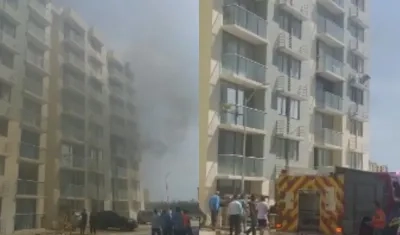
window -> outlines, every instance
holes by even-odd
[[[364,60],[361,58],[357,56],[350,53],[349,56],[349,63],[351,68],[360,73],[364,73]]]
[[[324,149],[314,148],[314,167],[316,168],[324,166],[332,166],[333,164],[333,151]]]
[[[301,61],[298,60],[286,54],[280,52],[276,52],[276,64],[280,72],[286,75],[291,78],[301,79]]]
[[[300,101],[291,99],[290,102],[290,111],[289,109],[290,114],[290,118],[299,120],[300,118]]]
[[[1,118],[0,121],[0,136],[2,136],[7,137],[8,135],[8,120],[6,119]]]
[[[280,138],[276,138],[276,146],[275,144],[276,149],[275,154],[276,154],[278,158],[285,159],[286,157],[291,160],[295,160],[295,161],[299,160],[299,142],[294,140]]]
[[[239,133],[226,131],[221,130],[219,133],[219,137],[218,152],[220,154],[238,154],[242,155],[243,153],[243,147],[242,149],[243,143],[243,135]]]
[[[353,87],[351,87],[350,90],[350,97],[351,101],[355,102],[357,104],[363,105],[364,103],[364,94],[363,90]]]
[[[292,35],[300,39],[302,38],[302,22],[291,15],[283,11],[280,11],[279,14],[279,24],[280,28]]]
[[[355,120],[351,120],[353,119],[349,120],[350,122],[350,132],[353,136],[354,135],[362,137],[363,135],[363,123],[359,121]]]
[[[347,164],[350,168],[359,169],[363,169],[363,155],[362,153],[350,152],[349,152],[347,156]]]
[[[300,118],[300,101],[296,100],[281,96],[277,96],[277,111],[279,115],[289,116],[290,118],[299,120]]]
[[[254,60],[255,56],[256,49],[255,46],[245,41],[239,39],[227,33],[223,33],[223,54],[228,54],[226,53],[233,54],[237,54],[247,58],[252,59]]]

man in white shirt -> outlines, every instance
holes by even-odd
[[[269,205],[268,204],[266,200],[267,197],[263,196],[261,196],[260,201],[257,205],[256,209],[257,211],[257,216],[260,233],[260,235],[263,235],[264,233],[264,232],[268,226],[269,221],[268,220]]]
[[[230,235],[234,234],[233,233],[233,231],[235,231],[235,235],[239,235],[240,234],[242,217],[244,212],[243,210],[242,203],[238,200],[238,196],[236,195],[235,194],[231,201],[228,205],[227,211],[229,218],[229,225]]]

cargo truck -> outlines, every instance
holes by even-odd
[[[382,206],[386,214],[387,220],[387,227],[384,232],[384,235],[396,235],[397,228],[400,223],[400,174],[383,172],[370,172],[340,167],[334,167],[321,170],[320,174],[314,175],[290,175],[285,172],[282,172],[276,182],[276,190],[275,197],[278,209],[276,220],[276,233],[281,234],[289,234],[293,233],[308,234],[322,234],[326,235],[341,234],[349,235],[352,234],[360,234],[360,227],[369,228],[364,222],[368,222],[375,212],[374,201],[378,201]],[[362,235],[367,235],[365,230]]]

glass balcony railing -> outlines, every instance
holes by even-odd
[[[34,127],[39,128],[41,127],[42,118],[40,114],[41,113],[33,112],[35,111],[30,111],[26,109],[25,108],[22,112],[23,116],[22,117],[22,121],[27,124]]]
[[[267,67],[257,62],[242,56],[238,54],[224,54],[222,57],[222,65],[221,63],[223,73],[232,73],[250,80],[264,84],[266,83],[266,79]]]
[[[23,195],[36,196],[40,196],[43,192],[44,187],[43,182],[39,182],[32,180],[28,180],[18,179],[17,184],[17,195]]]
[[[338,25],[331,21],[319,15],[318,17],[317,15],[317,29],[318,33],[322,33],[327,34],[342,42],[344,42],[344,29]]]
[[[327,128],[318,128],[316,131],[315,135],[315,139],[317,142],[321,142],[327,144],[337,146],[342,146],[342,136],[343,134],[337,131]]]
[[[316,101],[317,105],[328,108],[334,109],[339,111],[343,111],[343,101],[342,97],[326,91],[322,91],[318,90],[317,92],[316,90]]]
[[[85,45],[85,41],[84,37],[78,35],[73,33],[67,33],[69,34],[65,35],[66,38],[71,41],[78,45],[78,46],[83,48]]]
[[[33,78],[25,77],[24,82],[24,88],[28,91],[40,97],[43,95],[43,81],[39,80]]]
[[[85,168],[85,159],[83,156],[65,155],[60,157],[60,165],[63,167],[80,168]]]
[[[40,156],[40,147],[29,143],[21,142],[20,145],[20,157],[35,160],[39,160]]]
[[[82,71],[85,71],[85,63],[83,59],[79,58],[79,57],[72,54],[73,53],[67,53],[64,58],[66,62],[67,62],[78,68]]]
[[[227,124],[236,125],[263,130],[264,128],[265,117],[266,115],[264,111],[248,107],[242,106],[235,104],[230,104],[226,103],[221,105],[221,110],[220,119],[221,123]]]
[[[224,24],[234,24],[239,26],[261,37],[266,38],[267,36],[267,24],[266,20],[254,13],[238,5],[234,4],[224,5],[224,14],[223,12],[224,20]]]
[[[38,55],[28,50],[27,53],[26,57],[27,61],[33,64],[41,69],[48,71],[47,70],[47,69],[44,57],[40,55]]]
[[[243,161],[243,157],[239,155],[234,155],[220,154],[218,157],[218,173],[224,175],[241,176],[243,171],[245,176],[256,177],[263,177],[263,163],[264,159],[260,158],[250,157],[246,157],[244,163]],[[245,168],[243,168],[243,162],[245,165]]]
[[[60,188],[60,193],[62,197],[67,197],[80,198],[85,196],[84,190],[85,189],[84,185],[70,184],[66,185],[61,185]]]
[[[84,92],[84,88],[85,84],[84,80],[81,80],[72,76],[68,75],[66,75],[63,79],[63,85],[67,87],[70,87],[74,89],[78,90],[82,92]]]
[[[321,70],[328,72],[331,72],[339,76],[343,77],[344,75],[344,63],[340,61],[329,55],[323,55],[318,58],[318,68],[321,72]]]
[[[39,228],[42,220],[43,216],[42,214],[37,214],[34,212],[30,213],[16,213],[14,217],[14,227],[15,231],[19,230],[32,229]]]
[[[80,141],[84,141],[84,137],[85,135],[83,130],[78,128],[69,126],[70,127],[63,128],[63,135],[67,136],[66,137],[75,139]]]
[[[46,44],[48,44],[48,37],[47,39],[45,30],[38,27],[32,24],[28,24],[27,31],[33,35],[42,42]]]

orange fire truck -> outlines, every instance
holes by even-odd
[[[374,213],[374,200],[380,202],[387,216],[387,227],[385,235],[395,234],[400,220],[400,174],[392,173],[379,173],[363,171],[339,167],[327,169],[324,174],[310,175],[290,175],[283,171],[276,183],[275,197],[278,209],[276,220],[276,231],[281,234],[290,233],[306,233],[330,235],[337,234],[358,234],[362,221],[367,221]]]

